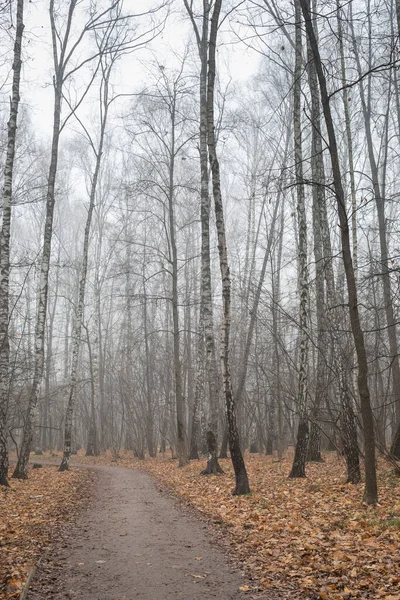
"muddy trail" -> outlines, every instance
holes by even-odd
[[[42,560],[29,589],[28,600],[60,599],[99,600],[205,600],[213,598],[224,600],[249,599],[253,596],[238,589],[246,583],[239,569],[229,562],[208,525],[193,515],[162,489],[155,479],[141,471],[114,467],[97,467],[94,487],[90,505],[54,544],[52,550]]]

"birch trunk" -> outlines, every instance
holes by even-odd
[[[35,358],[33,379],[26,412],[23,437],[16,467],[13,474],[13,478],[26,479],[33,432],[33,419],[37,404],[40,386],[43,375],[44,363],[44,350],[45,328],[48,298],[48,286],[52,239],[56,180],[58,161],[58,153],[61,128],[61,114],[62,92],[64,76],[64,59],[76,0],[71,1],[65,35],[59,59],[56,45],[58,41],[54,18],[54,0],[50,0],[50,17],[52,33],[54,61],[55,74],[54,79],[54,103],[53,120],[52,143],[46,199],[46,212],[44,229],[43,246],[40,271],[39,293],[35,333]]]
[[[294,137],[295,171],[297,198],[298,241],[300,312],[299,324],[300,328],[299,382],[297,406],[299,421],[294,460],[289,478],[306,477],[305,469],[307,457],[309,430],[307,408],[308,382],[308,340],[309,336],[308,327],[309,291],[307,253],[307,224],[305,206],[305,194],[303,176],[302,138],[301,121],[301,92],[302,49],[301,10],[299,3],[295,0],[295,64],[293,90],[293,109]]]
[[[109,102],[108,98],[109,72],[107,77],[103,82],[104,89],[103,91],[104,95],[102,99],[103,106],[103,110],[99,143],[96,153],[96,161],[91,183],[88,212],[85,226],[82,259],[77,305],[77,310],[74,325],[72,339],[72,356],[70,376],[70,386],[65,420],[63,457],[58,471],[63,471],[68,470],[72,449],[72,432],[73,416],[76,397],[77,377],[83,318],[88,265],[90,235],[93,213],[95,205],[96,193],[101,167],[105,134],[108,114]],[[93,410],[94,406],[94,398],[92,398],[92,410],[90,432],[89,431],[93,447],[95,443],[96,436]],[[98,374],[95,371],[94,376]]]
[[[366,481],[364,496],[364,501],[368,504],[376,504],[378,500],[375,454],[375,446],[374,425],[368,383],[368,366],[363,332],[361,326],[358,305],[358,299],[351,253],[350,236],[346,205],[338,154],[336,136],[330,105],[325,76],[311,18],[307,0],[300,0],[308,37],[316,65],[324,117],[328,135],[334,185],[341,232],[342,253],[346,277],[351,326],[358,359],[358,386],[364,430],[365,446],[365,459]]]
[[[176,155],[175,140],[176,110],[176,90],[175,88],[171,100],[170,114],[171,124],[171,139],[169,173],[168,202],[169,220],[169,228],[171,255],[172,279],[172,304],[173,338],[174,368],[175,382],[176,417],[177,427],[177,448],[179,464],[180,467],[188,463],[189,459],[185,420],[185,411],[182,380],[182,368],[180,354],[179,304],[178,291],[178,259],[176,239],[176,229],[174,205],[175,199],[175,159]]]
[[[199,414],[201,409],[201,401],[203,389],[204,367],[204,339],[202,307],[200,305],[199,321],[196,336],[196,370],[194,395],[190,444],[190,459],[199,459],[198,444],[199,440],[200,426]]]
[[[283,418],[281,386],[281,371],[280,367],[281,363],[279,348],[280,325],[279,304],[281,300],[281,269],[282,261],[283,239],[285,211],[285,195],[283,197],[280,220],[280,232],[279,243],[277,249],[276,266],[273,270],[272,291],[272,322],[273,344],[273,362],[275,374],[275,389],[273,392],[276,398],[276,409],[277,413],[276,417],[277,425],[277,450],[278,460],[282,460],[284,450],[283,427]]]
[[[93,356],[91,347],[90,338],[87,331],[87,340],[91,380],[90,407],[90,421],[87,445],[86,456],[98,456],[98,445],[96,421],[96,403],[95,405],[96,395],[94,381],[95,376],[95,372]]]
[[[54,288],[54,297],[53,304],[50,308],[47,320],[46,351],[45,364],[44,391],[44,426],[42,434],[42,438],[41,451],[47,451],[47,432],[48,420],[51,428],[51,405],[50,401],[51,387],[51,377],[53,362],[53,336],[55,319],[59,295],[59,270],[57,267]],[[57,260],[57,264],[60,264],[60,259],[61,249],[59,245]],[[51,429],[48,430],[50,435]]]
[[[10,106],[9,120],[7,126],[7,149],[4,170],[2,226],[0,236],[0,485],[8,486],[8,459],[7,436],[7,420],[10,384],[10,358],[8,332],[9,320],[9,286],[10,264],[10,247],[12,208],[11,209],[14,164],[16,143],[18,113],[20,98],[20,81],[22,61],[21,56],[24,25],[23,19],[24,7],[24,0],[17,0],[16,26],[12,67],[13,71],[12,92]]]
[[[145,364],[146,378],[146,402],[147,406],[146,419],[146,439],[147,449],[150,457],[155,457],[155,451],[153,437],[153,397],[152,370],[148,326],[148,314],[146,282],[144,276],[143,281],[143,288],[144,292],[143,305],[144,338],[145,354],[146,366]],[[146,266],[143,264],[143,273]]]
[[[219,19],[222,0],[216,0],[212,14],[209,41],[209,52],[207,90],[207,133],[208,153],[212,176],[212,183],[217,233],[219,258],[221,277],[223,310],[221,332],[221,364],[228,425],[229,441],[229,446],[236,479],[234,494],[245,494],[250,492],[247,473],[240,446],[236,419],[235,404],[233,399],[230,366],[230,332],[231,310],[231,283],[227,252],[225,225],[221,191],[219,162],[216,151],[214,108],[214,92],[216,72],[216,47]]]
[[[317,361],[315,395],[311,411],[311,426],[307,460],[314,462],[323,462],[320,450],[321,431],[318,421],[321,406],[324,402],[326,394],[325,365],[324,352],[326,348],[326,318],[325,288],[324,251],[320,215],[321,207],[325,205],[325,172],[324,167],[321,128],[321,109],[320,105],[317,74],[310,45],[307,39],[307,70],[311,99],[311,114],[312,130],[311,153],[313,234],[314,232],[314,252],[316,275],[315,279],[316,301],[317,331]]]
[[[209,20],[211,4],[208,0],[203,0],[202,27],[200,35],[191,7],[188,2],[184,0],[185,6],[191,20],[197,43],[201,68],[200,73],[200,87],[199,91],[200,111],[199,143],[201,188],[201,280],[202,328],[204,332],[207,369],[209,388],[209,417],[207,425],[206,438],[208,458],[206,466],[201,473],[206,474],[213,474],[224,473],[218,462],[218,413],[219,385],[214,330],[214,325],[211,284],[210,229],[210,210],[209,177],[207,138],[207,85],[209,26]]]
[[[341,77],[341,81],[343,89],[343,108],[345,119],[346,140],[349,168],[351,200],[352,243],[353,259],[355,278],[357,285],[358,261],[357,219],[356,189],[354,169],[353,144],[350,119],[349,101],[349,97],[347,85],[346,68],[345,55],[343,39],[343,32],[341,12],[341,8],[338,0],[336,4],[337,12],[338,36],[340,55]]]

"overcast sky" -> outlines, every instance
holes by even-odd
[[[48,6],[48,0],[35,0],[26,4],[25,13],[25,26],[23,80],[21,88],[21,100],[31,108],[33,125],[39,137],[43,140],[49,137],[52,124],[53,96],[52,89],[53,64]],[[146,64],[157,61],[170,67],[176,60],[174,54],[182,55],[189,39],[193,39],[191,27],[183,7],[183,1],[175,0],[163,30],[146,48],[132,53],[120,61],[118,71],[114,77],[119,93],[131,93],[139,90],[145,85],[147,74]],[[238,42],[234,36],[229,34],[229,24],[226,20],[219,40],[225,41],[218,50],[219,74],[222,81],[242,82],[257,71],[259,59],[257,54]],[[124,0],[124,11],[136,14],[155,6],[154,0]],[[84,19],[78,13],[75,21],[77,28],[84,23]],[[141,18],[139,26],[143,31],[146,27],[145,20]],[[194,55],[194,61],[198,58]]]

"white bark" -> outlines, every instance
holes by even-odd
[[[3,209],[2,226],[0,236],[0,485],[8,485],[7,419],[10,383],[9,362],[9,341],[8,337],[9,319],[9,287],[10,265],[10,245],[12,210],[11,206],[12,198],[14,162],[15,157],[18,111],[20,99],[20,81],[22,61],[21,56],[24,25],[23,19],[24,7],[24,0],[17,0],[16,27],[13,58],[13,71],[12,92],[7,133],[7,150],[4,169],[3,199]]]

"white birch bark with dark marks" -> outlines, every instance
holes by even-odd
[[[228,426],[230,454],[235,473],[235,482],[234,494],[245,494],[250,492],[248,477],[240,445],[236,417],[235,403],[233,398],[230,365],[230,335],[231,313],[231,281],[227,250],[225,222],[221,191],[220,170],[216,147],[214,108],[214,95],[216,72],[216,47],[219,22],[222,0],[216,0],[214,6],[211,19],[209,45],[208,75],[207,80],[207,135],[208,153],[212,176],[212,185],[216,223],[219,259],[222,289],[222,299],[223,309],[221,329],[221,365]]]
[[[201,205],[201,283],[202,325],[205,342],[207,369],[209,388],[209,417],[207,425],[206,438],[208,457],[207,464],[201,474],[213,474],[224,473],[218,462],[218,403],[220,390],[215,342],[211,282],[210,231],[210,205],[208,151],[207,146],[207,81],[209,26],[211,3],[207,0],[203,0],[202,27],[200,33],[195,21],[191,3],[184,0],[185,6],[191,20],[195,35],[200,59],[200,87],[199,91],[200,113],[199,136],[200,169],[201,183],[200,193]]]
[[[293,115],[295,171],[297,203],[298,239],[298,251],[300,307],[299,324],[300,330],[299,377],[297,405],[298,419],[298,428],[294,459],[289,478],[306,477],[305,471],[308,445],[309,430],[307,404],[308,386],[309,306],[309,286],[307,244],[307,222],[305,206],[305,193],[303,175],[302,132],[301,117],[301,89],[302,55],[301,9],[299,3],[295,0],[295,62],[293,92]]]
[[[22,62],[21,56],[24,26],[23,18],[24,14],[24,0],[17,0],[16,25],[12,67],[13,75],[9,119],[7,126],[7,149],[4,170],[2,221],[0,236],[0,485],[8,486],[8,471],[7,420],[10,385],[10,366],[9,361],[10,357],[9,338],[9,288],[10,266],[10,246],[12,211],[13,174],[16,145],[18,112],[20,99],[20,82]]]
[[[44,346],[45,330],[48,296],[48,287],[51,251],[56,181],[58,158],[59,141],[61,130],[61,113],[62,93],[67,47],[76,0],[70,2],[65,34],[59,56],[58,45],[59,41],[55,25],[54,0],[51,0],[49,9],[52,34],[54,66],[54,98],[52,144],[46,198],[46,212],[43,239],[43,247],[40,268],[40,279],[38,295],[38,303],[35,333],[35,354],[34,373],[25,418],[23,436],[16,467],[12,477],[23,479],[27,478],[28,465],[32,442],[34,413],[36,409],[44,366]]]

